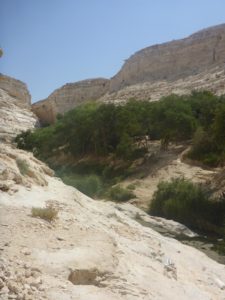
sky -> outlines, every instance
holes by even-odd
[[[5,53],[0,60],[0,72],[21,80],[26,83],[32,96],[32,103],[45,98],[56,89],[69,82],[74,82],[90,78],[102,77],[110,78],[116,74],[122,66],[125,60],[142,48],[176,39],[183,38],[201,29],[218,24],[225,23],[225,0],[219,0],[0,0],[0,46]]]

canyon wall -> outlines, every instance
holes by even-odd
[[[154,82],[163,80],[170,81],[174,81],[191,75],[195,75],[213,67],[219,66],[225,70],[225,24],[202,30],[184,39],[177,40],[159,45],[155,45],[141,50],[130,57],[125,63],[121,70],[110,80],[110,92],[117,91],[126,86],[146,82]]]
[[[56,90],[46,99],[33,104],[32,108],[35,113],[39,118],[43,124],[53,123],[55,121],[58,114],[63,114],[68,111],[80,104],[90,101],[96,100],[102,96],[108,91],[109,87],[109,80],[101,78],[96,79],[91,79],[78,82],[74,83],[69,83],[60,88]]]
[[[86,101],[95,100],[102,102],[107,102],[120,103],[132,98],[139,100],[149,100],[153,101],[157,100],[161,97],[172,93],[181,94],[189,93],[193,90],[208,90],[219,95],[225,93],[225,24],[223,24],[202,30],[186,38],[148,47],[139,51],[130,57],[125,63],[121,69],[111,80],[103,79],[84,80],[80,82],[67,84],[54,92],[47,99],[38,102],[32,105],[33,110],[40,119],[42,123],[53,123],[56,119],[58,113],[62,114],[67,111]]]
[[[1,89],[8,93],[9,95],[10,96],[17,99],[17,105],[24,106],[30,106],[31,104],[31,96],[27,88],[26,84],[21,81],[5,75],[1,74],[0,75],[0,89]]]
[[[30,94],[26,86],[23,82],[7,76],[1,74],[0,77],[0,143],[10,143],[16,135],[23,131],[34,128],[38,123],[37,118],[31,110],[30,98]]]

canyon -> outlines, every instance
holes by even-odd
[[[4,300],[9,299],[36,300],[70,300],[75,299],[84,300],[88,299],[109,300],[190,299],[224,299],[225,279],[225,265],[220,264],[208,257],[203,253],[174,239],[162,236],[152,229],[140,224],[140,220],[169,228],[173,231],[182,233],[190,237],[196,235],[179,223],[149,216],[143,211],[129,203],[123,204],[94,200],[84,195],[74,188],[66,185],[42,162],[34,158],[32,154],[22,150],[16,149],[12,142],[3,140],[0,146],[0,227],[1,234],[0,243],[0,298]],[[32,216],[32,208],[44,208],[50,205],[59,212],[57,218],[51,222]],[[9,132],[13,132],[15,123],[9,123]],[[16,104],[9,109],[13,115]],[[22,169],[20,161],[26,164],[26,169]],[[4,100],[5,94],[0,99],[0,103]]]
[[[90,101],[97,101],[105,103],[121,103],[130,99],[154,101],[159,100],[162,96],[166,96],[172,93],[179,94],[186,94],[196,90],[208,90],[220,95],[225,93],[225,24],[223,24],[199,31],[186,38],[148,47],[137,52],[127,59],[119,72],[109,80],[105,79],[95,79],[67,84],[53,92],[49,97],[32,105],[32,109],[44,123],[53,123],[56,119],[57,114],[62,114],[82,103]]]
[[[140,223],[145,222],[191,238],[197,235],[183,225],[173,221],[151,216],[135,206],[135,201],[120,204],[107,201],[93,200],[72,187],[64,184],[47,165],[36,158],[30,153],[16,148],[14,137],[19,133],[26,130],[33,130],[43,124],[54,123],[58,114],[62,114],[86,101],[96,101],[120,103],[134,96],[138,99],[156,100],[172,92],[189,93],[194,89],[208,89],[220,94],[224,93],[224,46],[225,24],[197,33],[186,39],[148,48],[132,56],[117,75],[110,80],[101,78],[68,84],[52,93],[48,99],[31,105],[30,95],[25,84],[17,80],[4,75],[0,75],[0,256],[0,299],[34,300],[106,300],[134,300],[138,299],[177,300],[193,299],[202,300],[224,300],[225,286],[225,265],[217,262],[198,250],[169,237],[165,237],[149,227]],[[207,170],[189,165],[173,154],[172,150],[160,158],[160,164],[144,180],[140,180],[137,190],[138,197],[143,200],[142,207],[157,188],[158,181],[186,175],[198,182],[211,181],[216,178],[215,189],[224,188],[224,169]],[[52,207],[59,213],[52,222],[32,216],[32,208],[45,208]],[[173,65],[175,52],[180,53],[183,59],[178,60],[179,64]],[[199,66],[196,59],[205,48],[207,53],[201,56]],[[191,68],[185,68],[195,54]],[[154,62],[157,57],[158,72]],[[187,49],[192,51],[188,59]],[[146,65],[146,70],[138,69]],[[145,59],[150,63],[142,64]],[[149,59],[149,52],[153,58]]]

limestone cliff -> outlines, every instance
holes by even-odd
[[[169,81],[173,81],[203,72],[213,67],[220,66],[224,71],[225,65],[225,24],[202,30],[184,39],[177,40],[159,45],[155,45],[141,50],[130,57],[125,63],[119,73],[114,76],[110,82],[110,90],[111,92],[119,90],[123,87],[139,83],[148,82],[153,82],[165,80]]]
[[[167,96],[173,93],[179,95],[188,94],[195,90],[199,91],[203,90],[207,90],[219,95],[225,94],[225,71],[221,67],[217,66],[207,70],[195,75],[191,75],[174,81],[162,80],[157,81],[153,82],[147,82],[139,83],[124,87],[117,91],[107,93],[99,99],[100,102],[104,102],[109,103],[109,102],[118,103],[122,103],[132,98],[138,100],[142,100],[155,101],[159,100],[162,96]]]
[[[30,99],[30,95],[26,85],[22,82],[13,78],[0,74],[0,142],[9,142],[19,133],[26,130],[34,128],[37,123],[37,117],[31,112]]]
[[[17,105],[22,106],[30,106],[31,102],[31,97],[26,85],[26,84],[21,81],[5,75],[1,74],[0,75],[0,89],[1,89],[8,93],[9,95],[10,96],[17,99]]]
[[[74,83],[67,84],[53,92],[48,98],[39,102],[33,104],[32,107],[33,110],[42,122],[43,123],[53,123],[56,119],[57,114],[62,114],[72,109],[78,105],[84,103],[88,101],[92,101],[97,99],[104,95],[107,91],[109,87],[109,80],[101,78],[97,78],[99,79],[94,79],[86,80]]]
[[[112,102],[119,103],[127,100],[131,98],[156,101],[161,97],[172,93],[183,94],[189,93],[193,90],[209,90],[219,95],[225,93],[225,24],[221,25],[202,30],[186,38],[148,47],[139,51],[133,55],[127,60],[122,68],[111,80],[101,79],[84,81],[68,84],[57,90],[44,100],[33,104],[33,110],[43,123],[52,123],[56,118],[57,113],[63,113],[88,100],[98,100],[102,102]]]

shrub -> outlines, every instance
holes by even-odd
[[[118,186],[112,187],[110,188],[108,192],[108,197],[112,200],[120,202],[126,201],[132,199],[130,198],[135,198],[135,194],[131,191],[120,186],[121,185],[116,185]]]
[[[127,188],[129,190],[135,190],[136,188],[135,184],[132,184],[132,183],[128,185]]]
[[[100,196],[101,193],[103,189],[103,184],[99,176],[95,175],[88,175],[84,176],[74,175],[70,174],[72,175],[62,176],[62,181],[63,179],[64,183],[72,186],[76,188],[83,193],[91,197]]]
[[[225,218],[225,202],[213,201],[209,199],[209,192],[201,186],[193,184],[192,182],[183,178],[181,179],[174,179],[170,182],[160,182],[157,191],[154,193],[152,201],[149,208],[149,213],[153,215],[160,216],[180,222],[186,225],[199,230],[216,232],[218,228],[216,227],[223,225]]]
[[[57,214],[58,216],[58,211],[50,205],[45,208],[41,208],[35,207],[32,208],[32,217],[38,217],[45,220],[49,222],[52,222],[55,218],[56,220]]]
[[[21,174],[23,175],[27,175],[29,172],[29,165],[26,160],[21,159],[17,159],[16,162]]]

